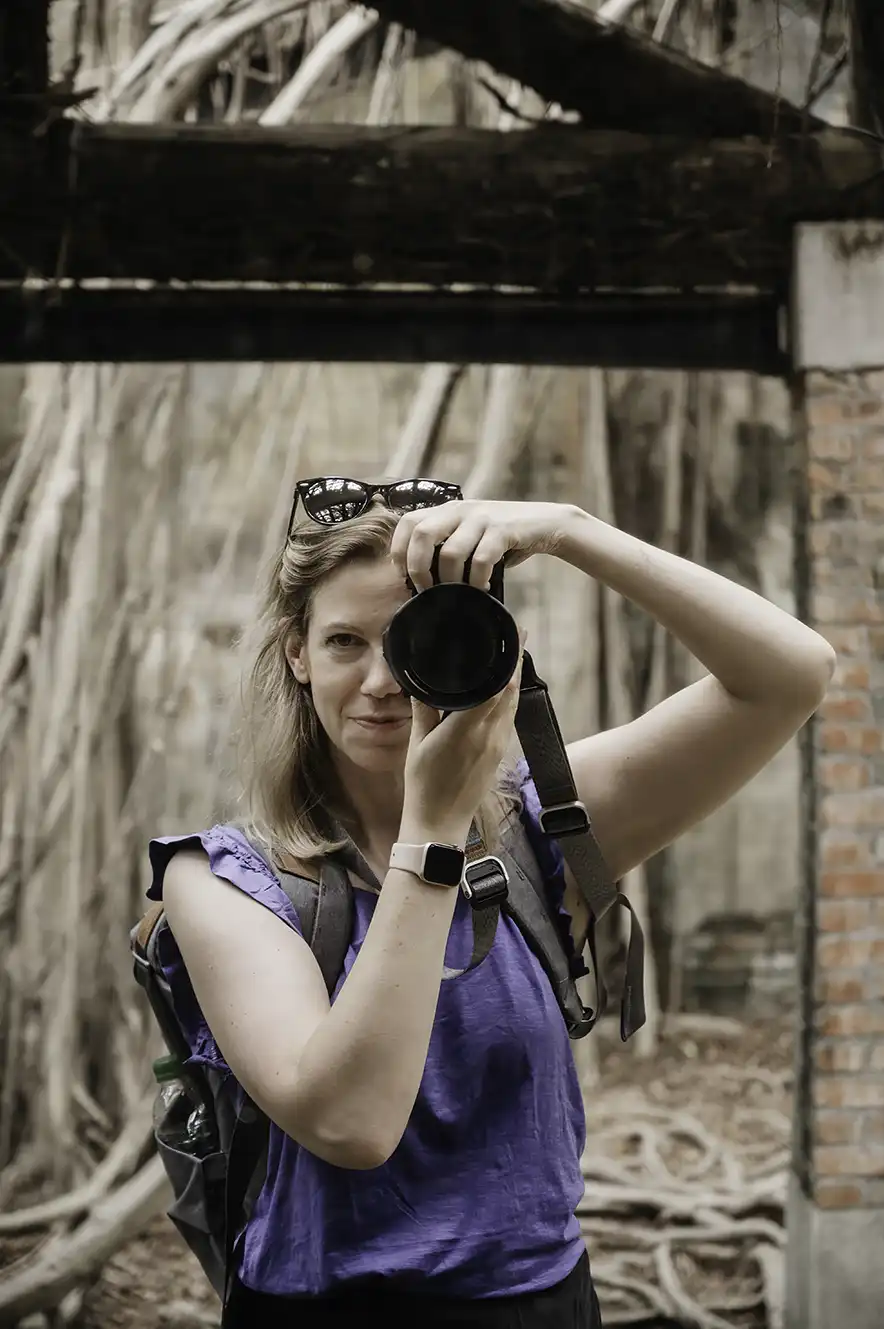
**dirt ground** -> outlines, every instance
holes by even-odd
[[[708,1121],[726,1122],[736,1103],[746,1098],[739,1079],[728,1074],[729,1066],[742,1073],[758,1067],[763,1078],[768,1072],[789,1084],[794,1040],[790,1019],[746,1024],[737,1036],[732,1028],[727,1037],[681,1029],[663,1037],[657,1057],[641,1062],[617,1040],[600,1039],[601,1071],[599,1101],[631,1087],[657,1108],[690,1109]],[[120,1249],[86,1290],[80,1306],[66,1321],[67,1329],[197,1329],[219,1324],[218,1302],[199,1266],[166,1217],[160,1216],[135,1240]],[[0,1269],[27,1250],[24,1237],[0,1245]],[[53,1323],[30,1320],[26,1329],[48,1329]],[[778,1105],[788,1112],[788,1088]],[[731,1323],[742,1326],[747,1321],[736,1317]],[[16,1197],[15,1208],[26,1200]]]

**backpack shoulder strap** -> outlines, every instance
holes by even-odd
[[[347,873],[341,865],[329,858],[323,862],[318,883],[306,877],[282,871],[272,864],[269,851],[257,838],[238,827],[244,838],[275,874],[297,914],[303,936],[312,950],[322,973],[330,998],[333,993],[342,970],[347,949],[353,929],[354,915],[353,891]]]

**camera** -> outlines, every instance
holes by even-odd
[[[407,578],[413,597],[396,612],[383,637],[383,650],[389,669],[404,694],[446,713],[476,707],[501,691],[511,679],[518,663],[520,644],[517,624],[504,605],[503,560],[493,567],[488,591],[468,584],[471,559],[466,562],[463,583],[441,582],[438,576],[438,545],[431,565],[434,585],[419,592]]]

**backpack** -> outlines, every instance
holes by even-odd
[[[501,909],[514,920],[549,978],[571,1039],[587,1035],[607,1008],[607,991],[596,959],[595,926],[615,903],[627,908],[632,916],[620,1021],[621,1038],[626,1041],[644,1022],[642,929],[627,900],[611,880],[582,804],[578,800],[562,737],[545,683],[537,675],[529,654],[524,652],[516,730],[541,802],[540,829],[559,840],[588,908],[589,930],[587,937],[597,995],[595,1009],[586,1008],[579,996],[559,927],[551,912],[541,869],[521,822],[511,823],[503,831],[500,857],[488,855],[475,823],[466,844],[467,863],[461,888],[471,903],[475,946],[467,970],[482,962],[490,949]],[[159,957],[160,939],[167,926],[161,901],[156,902],[130,932],[135,977],[145,991],[169,1051],[180,1059],[191,1096],[204,1109],[212,1135],[211,1150],[201,1157],[172,1148],[163,1140],[163,1120],[156,1123],[155,1140],[175,1196],[167,1214],[195,1255],[226,1308],[245,1228],[265,1178],[270,1121],[237,1084],[211,1066],[185,1065],[192,1053],[176,1016]],[[373,873],[353,844],[323,861],[319,882],[273,869],[297,914],[303,935],[312,949],[331,997],[341,972],[352,929],[354,906],[348,867],[365,880],[374,881]],[[268,850],[238,827],[258,855],[271,865]],[[443,982],[466,971],[444,969]]]

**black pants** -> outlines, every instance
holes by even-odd
[[[358,1329],[359,1324],[376,1324],[391,1329],[414,1324],[419,1329],[603,1329],[598,1304],[592,1283],[588,1256],[585,1251],[572,1272],[563,1281],[541,1292],[513,1296],[476,1299],[443,1298],[374,1289],[327,1296],[286,1298],[252,1291],[236,1280],[222,1322],[224,1329],[326,1329]]]

